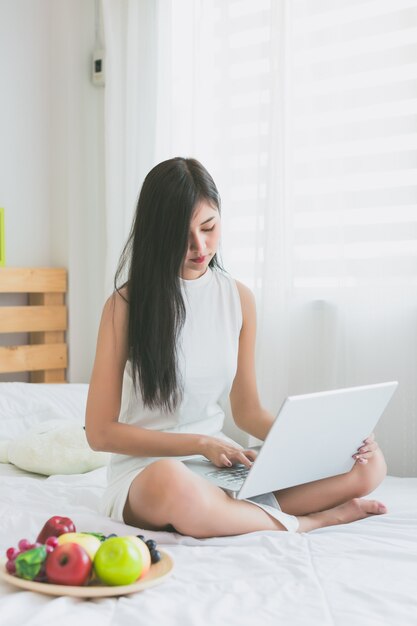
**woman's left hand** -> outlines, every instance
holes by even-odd
[[[379,447],[375,439],[374,433],[371,433],[364,441],[362,445],[358,449],[358,450],[353,456],[356,462],[359,462],[360,464],[364,464],[368,463],[368,461],[375,453]]]

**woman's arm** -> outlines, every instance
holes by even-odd
[[[96,353],[88,394],[86,413],[86,434],[89,445],[93,449],[135,456],[185,456],[195,454],[202,454],[204,439],[201,435],[166,433],[139,428],[135,426],[118,422],[121,402],[123,375],[128,355],[127,337],[128,333],[128,303],[116,292],[109,298],[104,307],[99,330]]]
[[[253,294],[245,285],[236,281],[240,297],[243,320],[239,341],[238,360],[237,371],[230,394],[231,407],[234,420],[238,427],[260,440],[264,440],[275,418],[272,414],[262,407],[259,398],[256,380],[255,362],[256,316],[255,300]]]
[[[264,440],[271,427],[275,417],[261,406],[259,399],[256,382],[255,361],[256,315],[255,299],[252,293],[246,286],[236,281],[241,299],[243,322],[239,342],[238,366],[230,396],[232,412],[236,424],[243,430],[259,439]],[[353,456],[357,463],[366,464],[377,452],[378,446],[372,433],[358,449]]]
[[[116,292],[105,304],[99,330],[96,354],[89,389],[86,412],[86,435],[90,447],[95,450],[100,450],[132,456],[151,457],[186,456],[200,454],[205,456],[216,465],[223,466],[239,462],[249,466],[254,456],[227,442],[213,437],[196,434],[182,434],[154,431],[119,422],[118,417],[120,412],[123,376],[128,354],[127,338],[128,334],[128,306],[126,301]]]

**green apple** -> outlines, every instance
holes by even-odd
[[[58,537],[58,545],[63,545],[66,543],[76,543],[84,548],[87,553],[93,562],[94,557],[101,544],[100,540],[92,534],[79,532],[71,532],[69,533],[64,533]]]
[[[139,538],[133,535],[129,535],[124,538],[126,538],[133,542],[138,548],[141,553],[142,559],[142,571],[140,575],[141,579],[149,570],[151,566],[151,557],[149,549],[145,542]]]
[[[95,555],[93,564],[95,572],[99,579],[108,585],[128,585],[134,582],[141,576],[143,565],[141,553],[137,546],[129,539],[125,537],[113,537],[102,542]]]

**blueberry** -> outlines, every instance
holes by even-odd
[[[159,562],[161,559],[161,555],[160,553],[157,549],[153,548],[151,550],[150,548],[151,562],[153,564]]]
[[[113,537],[117,537],[117,534],[113,533],[111,534],[110,534],[105,538],[108,539]]]
[[[143,541],[145,541],[145,536],[140,534],[138,535],[136,535],[136,537]]]
[[[147,540],[146,543],[147,546],[150,551],[156,548],[157,545],[155,540],[149,539],[151,540]]]

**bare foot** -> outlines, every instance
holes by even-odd
[[[367,517],[386,513],[388,508],[382,503],[375,500],[367,500],[359,498],[355,498],[343,504],[327,510],[299,517],[300,526],[299,527],[299,532],[307,532],[315,529],[333,525],[344,524],[350,523]]]

